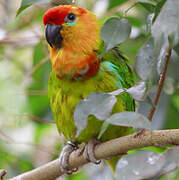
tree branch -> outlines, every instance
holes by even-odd
[[[3,177],[6,175],[7,171],[3,169],[4,170],[0,170],[0,180],[3,180]]]
[[[33,73],[35,73],[38,68],[44,64],[49,60],[49,57],[48,56],[44,58],[37,64],[36,64],[30,72],[28,72],[25,78],[26,78],[33,75]]]
[[[125,136],[105,142],[100,144],[95,147],[95,157],[98,159],[105,159],[108,157],[115,156],[120,154],[124,154],[128,151],[134,149],[158,145],[179,145],[179,129],[175,129],[177,130],[160,130],[149,132],[151,131],[143,131],[145,132],[139,135],[135,133],[127,136]],[[32,180],[36,179],[41,180],[53,180],[62,175],[64,174],[60,170],[59,163],[58,159],[48,163],[38,168],[20,175],[9,180]],[[69,163],[71,167],[76,168],[74,167],[79,167],[87,163],[88,163],[83,157],[83,156],[78,154],[80,150],[75,150],[70,156]]]
[[[156,109],[156,107],[158,103],[160,96],[164,83],[165,79],[168,66],[169,61],[171,56],[172,50],[173,49],[169,49],[165,57],[166,59],[166,60],[165,64],[164,69],[160,76],[160,80],[159,80],[157,92],[154,100],[154,105],[151,109],[149,114],[148,117],[148,118],[151,122]]]

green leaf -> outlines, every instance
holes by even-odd
[[[157,60],[156,53],[154,45],[154,41],[153,38],[150,38],[139,50],[136,57],[136,61],[135,68],[137,73],[142,80],[151,82],[156,83],[157,83],[158,77],[159,77],[157,73]]]
[[[166,77],[163,89],[166,94],[170,95],[174,94],[175,89],[174,84],[174,79],[170,77]]]
[[[138,3],[145,8],[148,12],[153,13],[155,10],[155,6],[152,4],[142,3]]]
[[[121,19],[116,17],[114,17],[109,19],[104,23],[104,24],[101,30],[101,37],[103,40],[105,44],[106,50],[108,50],[125,41],[128,39],[131,32],[131,26],[128,20],[124,18]]]
[[[155,48],[156,46],[156,50],[157,62],[158,60],[157,65],[157,71],[159,75],[162,73],[165,63],[165,58],[167,51],[169,47],[169,42],[167,37],[165,37],[163,33],[162,33],[159,40],[156,43]]]
[[[175,34],[174,41],[173,45],[174,44],[173,46],[176,53],[179,55],[179,28],[178,26],[176,33]]]
[[[109,123],[105,121],[102,126],[100,130],[100,132],[98,136],[98,139],[102,138],[101,137],[107,129],[109,125]]]
[[[148,11],[151,13],[153,13],[155,11],[155,7],[157,3],[156,2],[155,0],[136,0],[136,3],[141,5],[142,6]]]
[[[116,126],[121,126],[137,128],[143,128],[151,130],[151,122],[146,118],[148,117],[146,117],[141,114],[135,112],[131,112],[127,111],[126,112],[122,112],[114,114],[109,118],[105,121],[109,123],[109,124],[118,125]]]
[[[86,180],[84,179],[89,180],[88,175],[86,172],[87,171],[82,171],[75,173],[71,175],[64,179],[67,180]]]
[[[179,20],[178,22],[179,13],[178,9],[179,5],[179,1],[177,0],[171,0],[173,1],[168,0],[164,3],[163,1],[163,5],[162,8],[153,25],[152,26],[152,34],[155,40],[155,45],[157,49],[158,62],[157,69],[159,74],[161,73],[165,63],[165,57],[166,53],[168,50],[168,48],[174,48],[177,53],[177,48],[179,44]]]
[[[167,0],[160,0],[157,4],[155,8],[155,14],[153,19],[153,23],[154,23],[162,8],[166,1]]]
[[[150,14],[149,14],[147,18],[146,25],[146,35],[151,34],[151,30],[152,22],[154,15],[154,13]]]
[[[126,112],[122,112],[114,114],[110,117],[104,122],[102,128],[101,126],[101,130],[99,134],[99,137],[101,137],[107,128],[109,124],[115,125],[117,126],[121,126],[137,128],[143,128],[151,130],[151,123],[146,117],[141,114],[135,112],[131,112],[127,111]]]
[[[49,133],[51,126],[48,125],[50,124],[47,124],[43,123],[45,124],[39,123],[37,123],[36,126],[36,128],[34,132],[34,142],[38,144],[39,142],[40,144],[40,140],[45,136],[47,136],[48,132]]]
[[[64,5],[73,4],[73,0],[51,0],[51,4],[53,8],[55,6]],[[77,1],[75,1],[75,4],[77,4]]]
[[[40,6],[45,5],[49,3],[51,3],[51,6],[56,6],[66,4],[72,4],[72,0],[52,0],[54,1],[50,0],[22,0],[20,7],[17,12],[16,16],[17,16],[23,11],[27,8],[33,5],[37,5]]]
[[[179,44],[177,44],[174,48],[175,52],[179,55]]]
[[[156,1],[152,0],[136,0],[137,3],[145,3],[149,4],[156,5]]]
[[[164,166],[166,161],[165,158],[166,157],[162,154],[158,154],[154,152],[148,151],[138,151],[134,153],[126,156],[120,159],[117,164],[114,176],[116,180],[120,177],[120,180],[136,180],[149,179],[156,176],[160,173]],[[140,162],[140,163],[137,162],[141,161]]]
[[[141,81],[137,83],[132,87],[128,89],[124,88],[121,88],[115,91],[114,91],[107,94],[113,95],[115,96],[120,95],[126,92],[130,94],[135,100],[139,101],[143,101],[145,99],[147,88],[146,83],[143,81]]]
[[[50,61],[47,61],[46,63],[42,65],[32,74],[33,82],[28,88],[28,91],[32,91],[41,90],[39,91],[47,90],[47,86],[50,72],[51,70],[51,66]],[[32,113],[32,114],[37,116],[41,116],[49,112],[49,101],[47,95],[41,94],[43,95],[32,95],[28,96],[28,111],[31,111],[28,113]],[[40,63],[46,56],[45,51],[44,53],[43,45],[40,43],[34,47],[33,62],[33,67]],[[40,107],[39,105],[40,103]]]
[[[32,5],[37,3],[38,2],[43,1],[41,0],[22,0],[20,7],[17,12],[16,16],[17,16],[24,10]],[[49,0],[49,1],[50,1],[51,0]]]
[[[109,9],[114,8],[117,6],[123,5],[122,4],[127,2],[128,1],[130,0],[109,0]]]
[[[167,0],[165,4],[163,6],[152,27],[152,34],[155,40],[155,43],[160,40],[161,35],[164,34],[164,37],[168,38],[168,36],[174,36],[174,41],[173,46],[177,45],[179,42],[178,32],[177,32],[179,28],[179,20],[178,22],[179,13],[178,9],[179,5],[179,1],[177,0]]]
[[[113,107],[116,102],[117,101],[115,96],[110,95],[106,93],[92,93],[94,94],[90,94],[87,98],[83,100],[76,106],[74,114],[74,120],[77,127],[78,127],[76,136],[78,136],[81,131],[86,127],[88,120],[88,116],[90,115],[94,115],[97,119],[102,120],[103,120],[107,119],[112,111]]]
[[[145,179],[152,179],[168,173],[171,172],[179,167],[179,160],[178,156],[179,152],[179,148],[177,147],[170,148],[167,152],[162,153],[158,153],[147,150],[143,151],[145,150],[143,149],[149,149],[148,147],[146,148],[142,148],[143,150],[140,150],[126,156],[120,159],[117,164],[116,169],[114,176],[117,180],[120,174],[120,180],[131,180],[136,179],[134,180]],[[140,158],[140,162],[136,167],[136,161],[137,163]],[[150,149],[152,148],[154,147],[150,147]],[[163,150],[160,151],[163,152]]]
[[[125,88],[121,88],[119,89],[118,89],[109,93],[108,94],[116,96],[122,94],[126,92],[128,90]]]
[[[135,100],[140,101],[144,101],[146,95],[147,87],[145,82],[144,81],[140,81],[142,82],[139,82],[132,87],[128,89],[127,90],[126,92],[130,94]]]
[[[178,159],[179,151],[179,147],[173,147],[175,148],[171,148],[165,155],[167,157],[167,161],[169,162],[166,162],[170,164],[171,163],[175,163],[177,168],[178,166],[179,168],[179,157]]]
[[[34,72],[32,76],[34,79],[36,84],[39,85],[39,88],[44,88],[42,87],[47,86],[47,83],[51,69],[51,65],[50,61],[47,61],[47,62],[43,64]],[[44,49],[42,43],[38,43],[34,48],[33,61],[33,67],[37,65],[45,58],[46,58],[46,52],[45,54]]]

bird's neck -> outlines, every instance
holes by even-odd
[[[99,70],[99,66],[100,66],[98,58],[98,56],[95,52],[87,55],[81,54],[72,54],[65,52],[63,57],[62,55],[61,58],[58,63],[60,62],[60,64],[55,68],[54,66],[54,68],[57,73],[58,78],[63,79],[61,78],[65,78],[75,80],[82,80],[87,79],[95,75]]]
[[[97,36],[94,37],[89,35],[86,39],[87,34],[79,39],[71,40],[69,44],[69,42],[63,42],[62,47],[60,50],[56,48],[51,48],[50,51],[50,58],[52,63],[52,67],[54,71],[58,74],[58,78],[79,79],[87,79],[90,77],[95,75],[99,70],[99,60],[98,56],[97,51],[99,48],[101,42],[99,33],[97,34],[98,33],[94,34]]]

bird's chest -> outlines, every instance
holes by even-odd
[[[54,79],[54,74],[51,74],[51,76],[49,82],[48,90],[51,107],[58,129],[59,132],[64,134],[65,136],[68,140],[72,140],[75,135],[76,129],[76,127],[74,121],[74,113],[76,105],[83,99],[84,99],[90,94],[96,92],[109,92],[117,89],[117,87],[115,83],[115,79],[111,74],[105,73],[107,74],[103,73],[99,74],[98,72],[97,76],[94,76],[94,77],[87,80],[81,81],[77,81],[61,80],[56,78],[56,76]]]
[[[76,131],[76,127],[74,121],[73,115],[75,110],[76,105],[83,99],[87,97],[90,93],[95,92],[95,85],[91,84],[89,86],[89,82],[75,81],[69,82],[71,81],[63,80],[58,80],[58,84],[55,79],[50,79],[48,88],[49,96],[51,107],[58,129],[59,132],[64,134],[67,139],[70,140],[74,137]]]
[[[63,120],[68,119],[73,117],[73,113],[76,106],[80,101],[80,100],[84,99],[90,94],[96,92],[109,92],[117,89],[115,77],[110,74],[106,73],[98,73],[97,75],[87,80],[83,80],[71,81],[63,79],[59,79],[55,77],[54,78],[54,74],[51,74],[51,76],[49,80],[48,91],[49,96],[52,110],[55,116],[56,117],[60,115],[63,117]]]

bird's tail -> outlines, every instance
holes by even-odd
[[[118,160],[123,156],[113,156],[115,157],[111,157],[109,160],[105,160],[105,161],[110,168],[112,172],[112,174],[114,174]]]

